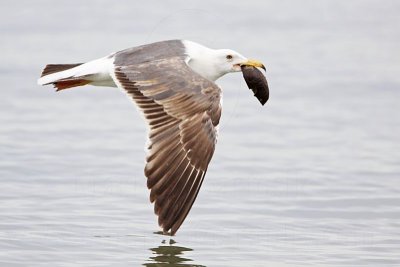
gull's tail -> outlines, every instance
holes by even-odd
[[[110,65],[111,61],[109,57],[106,57],[85,63],[69,64],[50,64],[46,65],[38,81],[38,85],[44,85],[53,84],[57,91],[73,87],[89,84],[101,86],[115,86],[109,74]]]
[[[38,82],[40,85],[44,85],[52,83],[57,90],[57,91],[69,88],[78,86],[82,86],[90,83],[90,80],[74,77],[68,77],[68,75],[63,75],[65,71],[74,68],[83,64],[84,63],[79,63],[75,64],[47,64],[42,72],[41,77]],[[53,74],[50,81],[48,75]]]

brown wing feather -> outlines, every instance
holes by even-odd
[[[84,64],[82,63],[77,63],[75,64],[47,64],[43,70],[41,74],[41,77],[54,73],[66,70]]]
[[[146,184],[150,190],[150,201],[154,203],[154,211],[159,217],[158,221],[164,232],[175,234],[185,219],[191,208],[199,191],[215,148],[216,138],[216,129],[221,113],[219,87],[195,73],[187,66],[182,57],[176,56],[148,62],[131,64],[125,59],[121,65],[116,64],[115,71],[117,81],[133,99],[142,111],[150,127],[149,137],[150,141],[148,154],[146,159],[145,174],[148,179]]]

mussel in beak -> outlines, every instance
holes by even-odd
[[[253,91],[254,95],[259,101],[263,106],[266,103],[269,98],[269,91],[268,84],[266,78],[262,72],[258,69],[255,67],[247,65],[242,65],[241,68],[243,75],[249,89]]]

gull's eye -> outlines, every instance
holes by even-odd
[[[230,60],[234,57],[232,55],[228,54],[226,57],[227,60]]]

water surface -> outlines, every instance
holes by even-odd
[[[78,4],[67,1],[11,1],[0,4],[3,12],[0,21],[2,61],[0,72],[2,87],[0,93],[0,266],[319,266],[400,266],[400,122],[398,101],[400,97],[399,3],[395,1],[331,1],[264,1],[260,2],[202,1],[197,3],[148,1],[139,3],[121,1],[111,4],[106,1],[86,1]],[[153,41],[174,38],[190,39],[215,48],[232,48],[249,57],[259,59],[265,63],[271,91],[270,101],[263,108],[247,88],[240,74],[227,75],[218,82],[224,90],[224,109],[217,149],[194,207],[177,235],[173,237],[160,235],[143,177],[145,126],[132,103],[117,89],[84,87],[57,93],[52,88],[36,86],[36,79],[45,63],[72,63],[90,60],[120,49]]]

